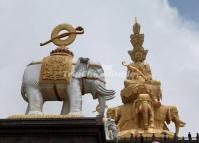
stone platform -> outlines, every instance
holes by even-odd
[[[197,140],[191,140],[189,141],[188,139],[184,140],[174,140],[170,139],[170,140],[159,139],[155,140],[147,139],[141,141],[140,139],[134,140],[136,139],[122,139],[117,141],[111,140],[107,140],[106,143],[199,143],[199,141]]]
[[[54,119],[47,118],[49,119],[19,119],[15,120],[11,119],[0,119],[0,143],[67,143],[105,143],[106,141],[105,137],[104,126],[101,118],[72,118],[58,119],[52,118]]]

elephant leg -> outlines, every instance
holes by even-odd
[[[67,85],[67,89],[69,100],[70,106],[69,110],[70,108],[69,114],[79,115],[83,114],[81,113],[82,109],[82,98],[80,86],[80,83],[78,79],[72,79],[72,80],[68,86]]]
[[[143,123],[144,129],[147,129],[149,124],[149,112],[148,105],[144,104],[143,103],[142,109]]]
[[[65,100],[63,103],[61,113],[61,115],[68,114],[70,109],[70,105],[68,101],[69,100]]]
[[[29,104],[28,104],[25,114],[27,115],[29,111]]]
[[[154,127],[154,114],[153,110],[150,110],[149,115],[149,125],[150,127]]]
[[[103,96],[99,96],[98,99],[100,111],[99,109],[99,115],[97,116],[101,117],[104,117],[104,113],[106,104],[106,101],[104,97]]]
[[[143,117],[144,125],[144,129],[147,129],[148,127],[148,112],[143,112]]]
[[[32,88],[27,91],[28,103],[28,107],[27,111],[28,110],[26,114],[44,114],[42,113],[43,101],[43,97],[40,91],[38,90],[40,89]]]
[[[179,127],[175,122],[175,132],[177,136],[179,132]]]
[[[174,122],[176,131],[175,130],[176,134],[177,136],[179,132],[179,130],[180,127],[184,127],[185,123],[181,121],[178,119],[177,119],[172,122]]]

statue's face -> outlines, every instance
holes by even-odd
[[[142,101],[139,103],[146,104],[151,104],[150,100],[151,102],[151,100],[148,94],[140,94],[138,98],[138,100]]]
[[[143,62],[143,53],[141,52],[137,52],[133,54],[135,55],[134,56],[135,62]]]
[[[145,101],[150,99],[150,98],[149,94],[140,94],[138,98],[139,99],[144,101],[145,99]]]
[[[107,117],[113,118],[115,114],[115,113],[114,109],[110,109],[109,107],[109,110],[107,112]]]

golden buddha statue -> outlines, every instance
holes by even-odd
[[[149,64],[145,63],[146,56],[149,50],[145,50],[142,45],[144,41],[144,34],[140,34],[140,25],[136,22],[133,27],[133,30],[134,34],[131,34],[130,39],[131,37],[131,42],[133,46],[133,50],[128,51],[129,54],[133,63],[132,63],[128,65],[124,62],[122,64],[127,67],[127,78],[124,82],[124,88],[121,92],[121,94],[122,100],[124,104],[126,103],[133,102],[137,98],[139,94],[143,94],[148,93],[152,98],[156,106],[160,106],[161,92],[160,86],[160,82],[152,79],[152,75],[151,70]]]
[[[125,61],[121,64],[127,67],[127,76],[124,82],[124,87],[121,91],[121,99],[124,104],[116,107],[109,108],[107,111],[107,118],[111,118],[114,119],[117,126],[119,130],[118,137],[121,138],[129,138],[132,134],[138,136],[141,134],[145,137],[151,137],[153,134],[157,137],[161,137],[166,134],[169,137],[173,137],[174,133],[170,132],[167,126],[171,121],[174,122],[176,129],[176,135],[178,135],[179,128],[184,126],[186,124],[181,121],[178,115],[178,109],[174,106],[168,106],[162,105],[160,101],[162,97],[161,87],[161,83],[158,81],[153,79],[151,70],[150,65],[145,62],[146,56],[149,50],[145,50],[142,45],[144,41],[144,34],[140,34],[140,26],[136,21],[133,27],[133,33],[130,37],[132,46],[133,44],[133,50],[128,51],[129,54],[133,63],[128,64],[127,65]]]

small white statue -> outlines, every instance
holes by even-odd
[[[106,118],[105,121],[105,128],[106,138],[110,140],[117,140],[118,134],[118,129],[116,124],[115,123],[114,119],[108,118]]]

